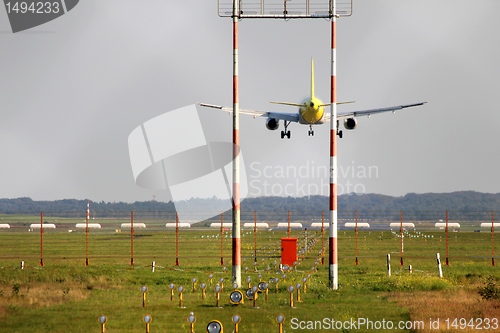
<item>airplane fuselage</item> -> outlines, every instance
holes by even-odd
[[[315,97],[308,97],[303,100],[299,109],[299,123],[311,125],[316,124],[320,124],[324,123],[324,115],[325,115],[323,103],[321,100]]]

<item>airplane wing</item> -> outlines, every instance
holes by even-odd
[[[357,111],[341,112],[337,114],[337,120],[343,120],[349,118],[353,118],[363,116],[371,116],[372,114],[376,114],[386,112],[395,112],[399,110],[411,107],[420,106],[428,102],[420,102],[422,103],[409,104],[390,107],[374,109],[362,110]],[[328,120],[330,119],[330,114],[325,114],[325,119]]]
[[[289,121],[294,122],[299,122],[299,117],[298,113],[287,113],[271,112],[255,110],[247,109],[241,109],[240,107],[239,112],[242,114],[250,115],[254,117],[264,117],[273,118],[279,120]],[[218,109],[227,112],[231,114],[234,110],[230,107],[227,107],[210,104],[202,103],[197,103],[199,106]]]

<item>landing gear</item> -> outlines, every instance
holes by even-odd
[[[290,131],[281,131],[281,138],[282,140],[285,136],[289,139],[290,139],[291,133]]]
[[[288,125],[289,125],[291,121],[286,121],[285,119],[284,123],[284,127],[285,125],[284,131],[281,131],[281,139],[282,139],[286,136],[289,140],[291,136],[291,133],[288,129],[287,131]]]
[[[342,138],[343,134],[342,130],[337,130],[337,135],[340,137],[338,138]]]
[[[310,125],[310,130],[309,128],[308,135],[310,136],[314,136],[314,130],[312,129],[312,125]]]

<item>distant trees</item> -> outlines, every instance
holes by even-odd
[[[493,194],[468,191],[448,193],[432,193],[420,194],[410,193],[400,197],[395,197],[377,194],[349,195],[341,195],[338,199],[338,210],[339,218],[345,219],[354,218],[354,212],[358,211],[361,218],[392,220],[399,220],[399,211],[403,211],[405,219],[424,220],[444,219],[446,209],[450,212],[450,219],[487,220],[491,217],[491,211],[500,211],[500,194]],[[242,202],[242,220],[253,220],[253,212],[257,211],[259,220],[287,220],[287,210],[291,210],[294,220],[303,216],[310,218],[314,216],[320,217],[323,210],[327,219],[329,207],[328,197],[322,196],[298,197],[269,197],[247,198]],[[68,199],[51,201],[35,201],[30,198],[23,197],[12,199],[0,199],[0,214],[16,214],[35,215],[41,212],[54,216],[69,217],[85,217],[87,200]],[[121,202],[91,202],[91,216],[95,215],[100,218],[107,217],[125,217],[130,216],[130,211],[156,213],[158,218],[165,214],[175,214],[175,205],[171,202],[150,201],[129,203]],[[195,207],[211,207],[220,205],[220,201],[216,199],[192,199],[182,203],[184,208]]]

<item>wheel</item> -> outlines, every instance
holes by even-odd
[[[339,130],[338,133],[339,138],[342,138],[343,133],[342,130]]]
[[[291,132],[289,131],[287,131],[287,137],[289,140],[291,136]]]
[[[281,138],[282,140],[285,136],[285,132],[283,131],[281,131]]]

